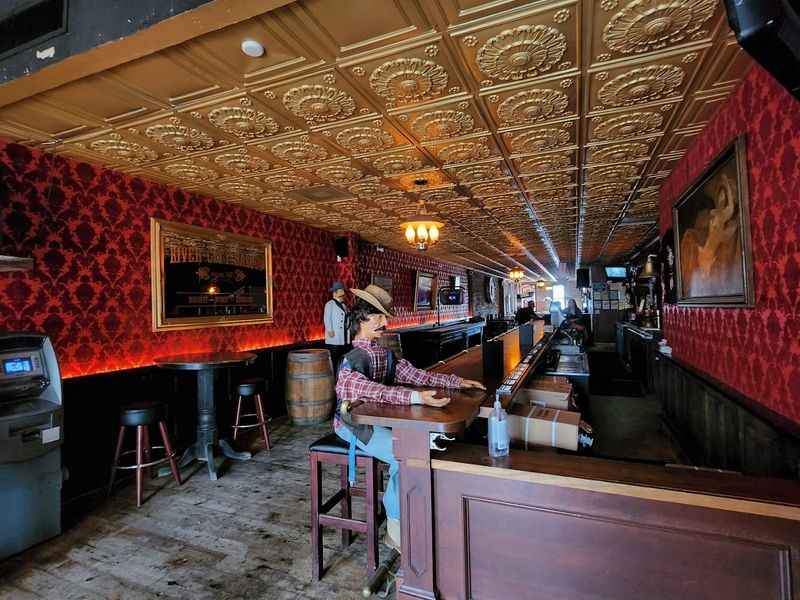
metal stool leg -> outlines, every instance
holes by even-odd
[[[170,441],[165,422],[160,420],[158,424],[164,446],[165,451],[167,455],[172,474],[176,482],[179,486],[183,484],[181,478],[177,465]]]
[[[367,488],[365,496],[366,504],[367,536],[367,562],[370,573],[374,572],[377,568],[379,563],[379,549],[378,536],[379,510],[380,504],[378,498],[378,480],[383,479],[376,460],[372,458],[367,466]]]
[[[120,426],[118,436],[115,453],[111,469],[110,480],[108,485],[107,496],[111,495],[112,490],[119,461],[124,440],[125,430],[125,426]]]
[[[312,556],[312,581],[319,581],[323,570],[323,545],[322,532],[319,519],[322,501],[321,499],[322,481],[320,465],[315,453],[311,451],[310,456],[311,482],[311,534]]]
[[[137,507],[141,507],[143,500],[143,467],[141,466],[143,463],[144,438],[145,426],[138,425],[137,428],[136,453],[137,466],[136,467],[136,493]]]
[[[344,495],[341,501],[341,517],[349,520],[352,516],[352,498],[348,475],[348,465],[340,465],[340,485]],[[348,547],[352,542],[353,533],[349,528],[341,528],[341,546],[343,549]]]
[[[149,426],[145,425],[143,435],[143,453],[145,462],[149,463],[151,460],[151,447],[152,449],[150,438]],[[150,479],[155,478],[155,473],[152,467],[148,467],[147,469]]]
[[[271,450],[271,442],[270,438],[269,427],[263,405],[262,397],[260,393],[256,393],[254,397],[255,408],[257,417],[259,422],[266,446],[267,450]]]
[[[233,429],[233,440],[235,441],[237,438],[239,430],[240,420],[242,408],[243,397],[240,395],[238,395],[237,408],[236,410],[235,421]]]

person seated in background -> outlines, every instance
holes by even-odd
[[[528,301],[527,304],[519,309],[518,310],[515,315],[515,319],[518,325],[520,325],[528,322],[531,320],[537,320],[541,318],[535,311],[535,305],[534,301]]]
[[[566,320],[574,322],[578,320],[582,317],[583,313],[577,304],[574,298],[570,298],[566,309],[562,311],[562,313]]]

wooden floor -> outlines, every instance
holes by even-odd
[[[0,599],[50,598],[60,600],[166,598],[219,599],[234,598],[350,600],[360,598],[366,572],[366,543],[360,536],[346,552],[338,548],[339,535],[330,529],[325,535],[326,574],[320,583],[311,583],[309,516],[310,510],[308,444],[329,430],[330,425],[302,429],[279,421],[273,423],[273,451],[261,450],[251,461],[231,463],[217,482],[209,481],[203,468],[188,468],[184,485],[179,488],[170,478],[157,479],[148,484],[149,499],[137,510],[132,483],[120,486],[110,500],[102,502],[61,536],[0,564]],[[326,484],[326,492],[335,488],[333,471]],[[354,501],[355,515],[361,517],[361,501]],[[389,551],[382,546],[382,559]]]

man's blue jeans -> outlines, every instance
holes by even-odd
[[[390,428],[375,426],[373,434],[368,444],[364,444],[357,439],[357,447],[369,455],[389,465],[389,479],[383,497],[383,502],[387,517],[393,519],[400,519],[400,514],[398,484],[399,465],[393,453],[392,444],[392,433]],[[353,434],[344,426],[339,428],[336,432],[339,437],[349,444]]]

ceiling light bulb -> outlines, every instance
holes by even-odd
[[[415,241],[416,235],[413,226],[410,225],[406,228],[405,232],[405,236],[408,242],[410,243],[414,243]]]
[[[425,242],[428,238],[428,232],[424,224],[420,224],[417,229],[417,238],[421,241]]]
[[[250,57],[258,58],[264,55],[265,49],[262,44],[257,41],[250,39],[244,39],[241,44],[241,49],[244,54]]]
[[[431,225],[428,232],[430,239],[433,243],[437,242],[439,238],[439,230],[437,226],[435,225]]]

